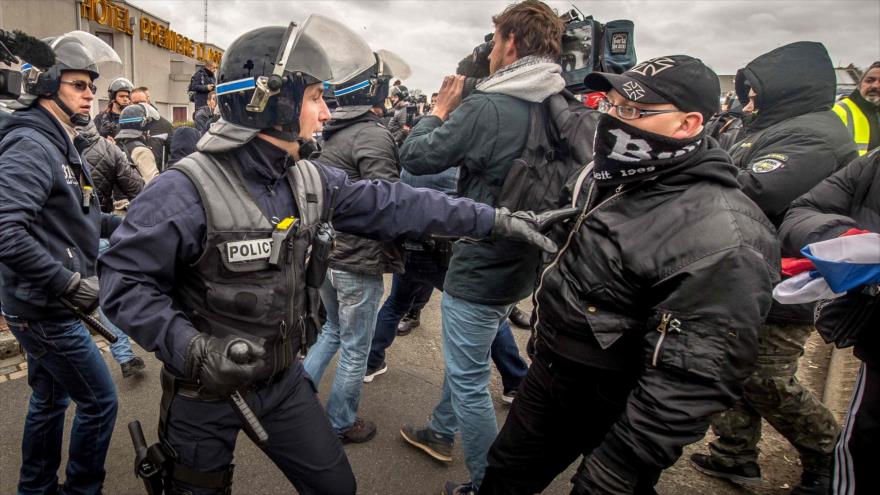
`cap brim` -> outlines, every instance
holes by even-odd
[[[621,74],[593,72],[587,75],[584,80],[584,84],[588,91],[601,91],[606,92],[612,89],[616,90],[620,95],[631,101],[648,104],[660,104],[669,103],[669,101],[648,87],[643,83],[631,77]]]

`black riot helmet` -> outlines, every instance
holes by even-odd
[[[117,91],[126,91],[131,92],[134,88],[133,83],[126,78],[122,77],[118,77],[111,82],[108,87],[108,95],[111,102],[115,100]]]
[[[125,107],[120,115],[118,123],[119,129],[114,139],[118,139],[137,138],[143,135],[151,126],[155,122],[161,119],[157,110],[148,104],[144,103],[136,103]]]
[[[219,70],[216,92],[221,115],[225,121],[245,127],[262,130],[285,141],[297,141],[300,111],[305,87],[318,83],[341,83],[363,72],[375,63],[372,51],[360,36],[333,19],[313,14],[300,27],[293,23],[286,27],[262,27],[244,34],[234,41],[224,53]],[[282,131],[276,131],[275,126],[280,126]]]
[[[389,83],[392,77],[405,78],[411,76],[411,70],[408,64],[392,52],[385,50],[379,50],[374,54],[376,62],[373,66],[342,84],[334,86],[333,94],[339,106],[344,107],[365,107],[382,106],[389,93]]]
[[[82,31],[74,31],[57,37],[44,40],[53,50],[56,60],[55,64],[44,71],[29,65],[23,67],[23,76],[25,80],[26,92],[34,97],[42,97],[51,98],[71,120],[75,126],[83,126],[88,124],[90,118],[88,114],[75,113],[62,102],[58,95],[63,73],[70,71],[78,71],[88,73],[92,81],[99,77],[99,65],[111,69],[122,67],[122,63],[115,51],[107,44],[93,35]]]

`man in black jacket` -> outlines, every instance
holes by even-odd
[[[757,329],[770,307],[770,291],[779,274],[779,249],[770,224],[739,187],[730,157],[705,135],[703,123],[718,111],[719,82],[715,74],[698,59],[676,54],[643,62],[621,75],[593,73],[584,82],[589,89],[609,92],[598,108],[602,112],[595,138],[595,159],[571,184],[571,203],[583,211],[573,227],[556,229],[562,248],[543,273],[535,297],[536,357],[489,455],[489,465],[480,493],[512,495],[538,493],[579,456],[585,456],[573,480],[573,494],[650,494],[662,471],[677,461],[683,447],[704,437],[712,415],[728,408],[739,397],[744,380],[754,368]]]
[[[318,384],[332,358],[340,351],[340,357],[326,408],[332,428],[344,443],[359,443],[369,441],[376,433],[375,423],[356,417],[363,380],[367,366],[367,357],[374,332],[384,285],[383,274],[403,272],[402,248],[394,242],[382,242],[339,232],[330,259],[328,274],[319,292],[327,313],[327,320],[316,342],[303,363],[306,371]],[[397,147],[391,134],[372,110],[373,104],[385,101],[390,75],[381,72],[382,65],[378,60],[376,65],[344,84],[334,88],[334,95],[339,106],[322,132],[324,143],[321,159],[344,171],[351,180],[370,180],[399,181],[399,161]]]
[[[108,140],[100,136],[94,123],[90,121],[88,125],[78,128],[75,143],[85,159],[91,166],[91,172],[100,203],[101,210],[106,213],[112,213],[114,209],[114,191],[118,191],[120,200],[132,200],[140,193],[144,186],[144,181],[134,164],[129,160],[125,152]]]
[[[98,72],[94,58],[79,36],[63,35],[52,42],[57,62],[26,88],[37,98],[30,108],[15,112],[0,132],[0,301],[9,328],[27,353],[28,383],[32,389],[22,441],[18,493],[58,493],[99,494],[105,475],[104,464],[117,413],[117,396],[110,372],[88,331],[61,298],[89,313],[98,306],[97,260],[99,237],[109,237],[121,219],[101,212],[88,165],[73,146],[74,126],[87,125]],[[72,399],[76,404],[64,486],[59,488],[57,473],[61,462],[65,413]],[[112,53],[112,49],[95,37],[92,41]]]
[[[880,232],[880,150],[874,150],[823,181],[809,192],[793,202],[780,228],[780,238],[785,249],[794,253],[809,244],[838,237],[852,228]],[[843,431],[835,449],[833,491],[835,495],[873,494],[880,493],[880,479],[876,472],[876,449],[880,441],[880,349],[880,311],[875,311],[873,319],[859,336],[853,352],[863,363],[861,367]]]
[[[194,101],[194,111],[198,111],[201,108],[207,105],[208,96],[210,92],[214,90],[216,82],[215,77],[215,72],[217,68],[217,62],[210,60],[205,63],[206,64],[194,73],[189,84],[188,91],[192,93],[191,101]]]
[[[836,81],[833,66],[824,45],[813,42],[797,42],[776,49],[755,59],[737,73],[736,86],[747,122],[744,137],[730,149],[733,162],[741,169],[737,178],[746,193],[778,227],[791,202],[856,157],[856,148],[841,122],[832,111]],[[792,494],[825,493],[830,480],[831,454],[839,429],[836,420],[821,400],[801,386],[795,377],[799,358],[803,355],[805,342],[813,331],[812,305],[783,306],[774,302],[766,323],[759,330],[758,367],[746,383],[742,402],[712,421],[713,430],[719,437],[710,444],[710,455],[694,454],[691,458],[697,470],[742,484],[760,483],[760,469],[757,463],[762,416],[799,451],[803,469],[801,483],[793,489]]]

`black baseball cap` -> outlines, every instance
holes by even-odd
[[[704,64],[701,60],[685,55],[672,55],[652,59],[641,63],[621,74],[594,72],[587,75],[584,84],[588,90],[606,92],[613,88],[624,97],[634,102],[650,104],[672,104],[681,111],[702,113],[705,121],[720,111],[720,84],[717,74]]]

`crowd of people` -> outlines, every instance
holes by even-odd
[[[146,363],[132,352],[131,339],[162,362],[158,442],[138,459],[140,477],[169,494],[231,494],[235,437],[243,429],[301,493],[354,494],[358,486],[342,445],[374,439],[376,424],[358,415],[362,387],[388,372],[392,341],[420,326],[420,312],[436,288],[441,294],[444,383],[426,424],[401,424],[400,437],[419,452],[448,464],[459,440],[470,479],[445,483],[442,494],[537,494],[576,461],[571,494],[652,494],[663,471],[712,428],[717,438],[689,459],[696,471],[744,485],[761,482],[758,448],[764,418],[797,449],[803,470],[792,495],[880,493],[880,478],[873,474],[872,448],[880,439],[880,280],[869,280],[836,300],[786,305],[773,298],[776,284],[813,268],[800,251],[812,243],[880,231],[880,61],[866,69],[855,92],[837,102],[833,62],[821,42],[795,42],[758,56],[736,74],[736,97],[722,113],[719,78],[704,62],[688,55],[667,55],[609,72],[593,72],[582,82],[591,96],[578,99],[567,90],[559,61],[564,26],[557,13],[539,0],[523,0],[497,13],[482,75],[463,70],[447,77],[430,99],[411,95],[385,57],[339,21],[315,14],[299,27],[259,27],[230,44],[219,66],[211,61],[193,75],[189,88],[195,126],[172,126],[151,103],[149,90],[121,77],[110,82],[107,108],[91,119],[98,68],[83,34],[54,40],[55,65],[25,77],[33,102],[0,125],[0,297],[4,318],[27,354],[31,396],[24,428],[18,493],[101,494],[119,400],[110,374],[86,327],[68,307],[94,313],[118,338],[110,348],[125,377],[143,372]],[[824,326],[847,327],[862,365],[844,426],[794,375],[821,312]],[[77,404],[64,483],[58,482],[65,413],[71,399]],[[507,419],[499,430],[489,386],[493,362],[501,376]],[[526,360],[513,337],[510,323],[532,330]],[[323,407],[315,389],[337,355],[333,380]],[[390,295],[382,301],[386,274],[391,274]],[[321,49],[345,42],[346,54]],[[516,307],[531,298],[532,314]]]

